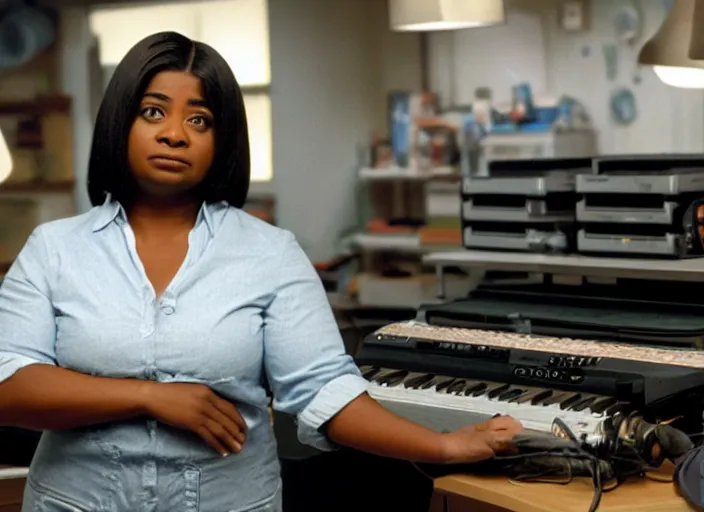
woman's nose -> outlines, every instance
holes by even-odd
[[[174,148],[181,147],[188,147],[188,138],[186,133],[182,124],[174,119],[173,121],[167,121],[163,126],[163,130],[159,133],[157,138],[158,142],[162,143]]]

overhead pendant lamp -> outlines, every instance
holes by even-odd
[[[638,57],[638,64],[653,66],[656,74],[664,84],[682,88],[704,88],[704,61],[690,59],[690,45],[693,29],[693,17],[696,0],[676,0],[659,30],[642,48]]]
[[[1,130],[0,133],[0,183],[8,179],[12,171],[13,166],[13,162],[11,154],[7,144]]]
[[[505,23],[505,14],[503,0],[389,0],[390,27],[393,31],[438,31],[490,26]]]

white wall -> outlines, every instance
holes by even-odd
[[[84,7],[70,7],[62,10],[60,20],[61,45],[60,68],[62,93],[72,96],[73,146],[74,176],[76,181],[75,194],[76,208],[79,213],[87,211],[90,207],[86,184],[89,156],[92,137],[94,116],[92,106],[94,81],[92,77],[94,70],[91,57],[95,58],[93,37],[90,32],[88,20],[88,10]]]
[[[275,177],[274,185],[277,201],[277,215],[280,225],[293,231],[313,260],[333,256],[340,229],[356,223],[354,190],[357,182],[357,165],[356,145],[367,140],[371,132],[385,129],[386,90],[398,87],[420,89],[419,37],[389,33],[385,2],[350,0],[270,0],[270,21],[272,61],[272,103]]]
[[[611,0],[591,0],[591,29],[583,33],[566,33],[558,25],[558,2],[549,0],[509,1],[509,26],[466,31],[453,34],[432,34],[431,39],[431,85],[439,90],[446,103],[467,103],[477,85],[495,86],[500,100],[505,99],[511,84],[526,79],[535,84],[535,93],[557,97],[565,94],[574,97],[585,105],[598,130],[600,153],[704,152],[704,92],[676,89],[662,84],[649,67],[640,70],[641,84],[634,84],[633,78],[638,71],[636,63],[638,49],[658,28],[665,16],[664,2],[657,0],[644,0],[637,3],[643,8],[643,35],[633,47],[620,43],[618,50],[618,75],[612,82],[607,79],[603,45],[616,43],[614,17],[616,7],[624,3]],[[634,124],[624,127],[613,122],[609,108],[611,92],[620,87],[630,87],[636,96],[638,117]],[[505,39],[496,35],[502,30],[509,33]],[[514,82],[510,81],[512,75],[517,75]]]

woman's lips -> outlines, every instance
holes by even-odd
[[[149,159],[152,165],[153,166],[160,170],[175,172],[173,171],[181,171],[191,166],[183,160],[168,157],[160,156],[156,157],[152,157]]]

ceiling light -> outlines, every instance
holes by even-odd
[[[13,166],[12,157],[7,144],[0,130],[0,184],[4,181],[10,176]]]
[[[505,14],[503,0],[389,0],[390,27],[393,31],[441,31],[490,26],[505,23]]]
[[[704,88],[704,61],[692,60],[689,56],[690,44],[693,26],[692,20],[694,12],[695,0],[676,0],[663,23],[657,32],[642,48],[638,57],[638,64],[653,66],[655,73],[665,84],[682,88]]]

